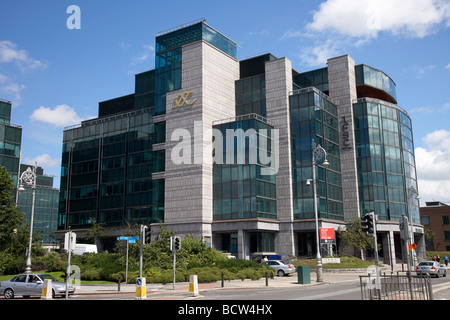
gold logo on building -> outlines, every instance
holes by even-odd
[[[179,94],[177,99],[176,97],[175,100],[175,106],[172,107],[174,108],[181,107],[185,105],[185,104],[190,105],[194,104],[195,103],[197,99],[195,99],[189,102],[188,99],[193,92],[191,91],[186,91],[182,94]]]

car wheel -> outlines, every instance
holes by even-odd
[[[10,299],[14,298],[14,291],[11,289],[7,289],[4,291],[4,295],[5,299]]]
[[[446,277],[446,270],[444,270],[444,272],[443,277]]]
[[[284,276],[285,274],[283,270],[278,270],[277,275],[280,277]]]

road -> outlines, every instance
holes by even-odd
[[[257,289],[223,290],[207,291],[202,293],[205,300],[329,300],[360,300],[360,296],[361,298],[359,282],[351,282],[335,284],[330,284],[298,288],[277,288]]]
[[[346,282],[333,284],[328,284],[313,286],[276,289],[271,288],[254,290],[250,289],[230,290],[223,290],[207,291],[202,293],[205,300],[361,300],[361,290],[359,281]],[[435,298],[445,300],[450,299],[450,289],[446,289],[438,292]],[[440,278],[438,279],[431,279],[433,286],[450,282],[449,278]]]
[[[212,284],[207,288],[203,285],[204,290],[199,291],[201,296],[194,298],[198,301],[228,301],[251,300],[257,301],[308,300],[361,300],[361,294],[359,278],[358,275],[341,275],[338,282],[329,281],[322,284],[302,285],[297,285],[295,277],[289,277],[282,279],[270,280],[270,286],[264,286],[265,281],[255,282],[242,282],[245,286],[237,288],[237,284],[227,283],[224,288],[220,288],[220,286]],[[99,288],[98,290],[83,294],[81,293],[70,296],[69,300],[135,300],[135,290],[133,293],[134,285],[125,292],[109,291],[105,293],[105,288]],[[189,300],[187,284],[177,284],[179,287],[174,291],[163,288],[155,289],[148,289],[147,294],[147,300]],[[431,278],[435,300],[450,300],[450,277],[443,278]],[[33,300],[38,300],[40,297],[32,297]],[[64,300],[61,297],[54,300]],[[338,276],[333,276],[335,280]]]

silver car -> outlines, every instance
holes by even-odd
[[[21,296],[25,297],[32,296],[41,296],[42,294],[44,284],[44,280],[52,280],[52,296],[54,297],[58,295],[64,296],[66,292],[66,283],[60,282],[50,275],[46,274],[36,273],[32,273],[30,274],[20,274],[15,276],[9,280],[3,281],[0,282],[0,295],[2,295],[7,299],[11,299],[17,296]],[[75,290],[74,286],[69,285],[69,294],[73,294]]]
[[[426,261],[424,262],[420,262],[418,266],[416,267],[416,271],[417,275],[428,274],[431,276],[433,275],[439,278],[441,276],[446,277],[446,271],[445,267],[436,261]]]
[[[273,268],[278,276],[283,276],[288,275],[295,272],[295,268],[294,265],[290,264],[286,264],[282,261],[278,260],[268,260],[261,263],[268,265]]]

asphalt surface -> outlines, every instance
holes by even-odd
[[[289,276],[255,280],[234,280],[221,282],[203,283],[198,283],[198,295],[193,293],[188,282],[176,283],[174,288],[172,283],[168,284],[146,284],[147,299],[151,299],[170,300],[170,299],[183,300],[200,299],[203,291],[210,290],[239,289],[278,288],[290,288],[334,284],[359,281],[359,276],[368,274],[363,270],[337,270],[333,272],[323,271],[323,282],[317,282],[315,271],[311,271],[310,283],[302,284],[298,281],[297,272]],[[82,285],[78,288],[73,296],[79,298],[85,295],[100,295],[115,294],[117,295],[136,294],[136,284],[121,284],[119,289],[119,285]],[[450,280],[433,285],[434,300],[450,300]],[[396,266],[395,271],[402,271],[401,266]],[[450,267],[448,271],[450,279]],[[391,270],[382,270],[387,272]],[[444,280],[449,278],[440,278]]]

